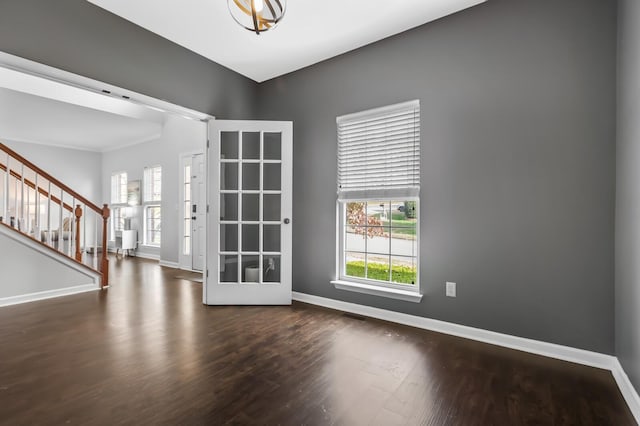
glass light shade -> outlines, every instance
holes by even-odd
[[[232,16],[237,23],[246,29],[259,35],[261,33],[275,28],[282,19],[285,13],[286,7],[286,0],[228,0],[228,7]]]

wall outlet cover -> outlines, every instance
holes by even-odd
[[[446,282],[446,296],[449,297],[457,297],[456,294],[456,283],[452,282]]]

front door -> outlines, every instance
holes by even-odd
[[[211,305],[231,304],[236,305],[283,305],[291,303],[292,209],[292,170],[293,126],[292,122],[248,121],[234,121],[212,120],[209,127],[210,141],[207,157],[209,182],[207,199],[209,204],[206,267],[204,291],[204,302]]]

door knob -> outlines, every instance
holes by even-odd
[[[192,220],[196,220],[196,216],[192,216],[191,220],[192,218]]]
[[[283,220],[284,224],[288,224],[290,223],[290,219],[288,218],[286,218]]]

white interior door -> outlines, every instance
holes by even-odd
[[[203,154],[197,154],[192,157],[191,204],[192,250],[192,270],[201,271],[204,269],[204,262],[206,239],[206,178],[205,159]]]
[[[207,271],[205,275],[204,296],[205,303],[212,305],[230,304],[237,305],[282,305],[291,303],[292,195],[292,164],[293,124],[289,122],[212,120],[209,125],[210,145],[207,151],[208,175],[208,202],[210,209],[207,219]]]

